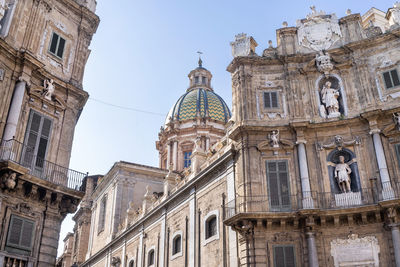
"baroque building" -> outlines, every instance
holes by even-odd
[[[88,246],[78,246],[75,250],[87,253],[84,262],[76,261],[80,266],[192,266],[267,266],[282,267],[305,266],[400,266],[400,81],[399,77],[400,47],[400,2],[384,12],[372,7],[364,16],[347,11],[345,16],[340,18],[311,7],[311,13],[291,27],[286,22],[276,31],[277,46],[269,45],[260,56],[256,52],[257,42],[250,36],[239,33],[231,44],[233,59],[227,69],[232,75],[232,115],[223,100],[214,93],[210,84],[211,74],[201,64],[189,74],[190,86],[169,112],[156,144],[160,156],[159,168],[118,161],[86,197],[91,220],[81,233],[88,237]]]
[[[0,266],[55,266],[61,222],[67,214],[75,212],[84,193],[81,189],[82,181],[87,174],[68,169],[75,126],[89,94],[82,89],[82,82],[84,68],[90,52],[89,45],[99,23],[99,19],[95,12],[96,4],[95,0],[66,0],[62,1],[22,0],[0,0],[0,172]]]

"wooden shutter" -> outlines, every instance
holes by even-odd
[[[32,167],[33,161],[36,155],[35,167],[41,169],[43,168],[49,141],[52,123],[50,119],[46,118],[38,113],[31,110],[30,119],[27,128],[24,145],[25,144],[23,155],[23,165],[28,167]]]
[[[271,92],[271,107],[273,108],[277,108],[278,106],[278,99],[277,92]]]
[[[271,108],[271,104],[270,93],[268,92],[264,92],[264,107],[267,108]]]
[[[295,267],[295,263],[294,246],[290,245],[287,245],[283,246],[275,246],[274,249],[274,267]]]
[[[59,41],[57,53],[57,56],[61,58],[63,57],[63,55],[65,44],[65,39],[61,37],[60,36]]]
[[[20,248],[26,250],[30,250],[32,246],[32,242],[34,233],[35,223],[32,221],[22,218],[13,215],[11,218],[10,223],[8,235],[7,244],[9,246]]]
[[[285,267],[285,261],[284,248],[280,246],[278,247],[274,247],[274,257],[275,267]]]
[[[399,77],[398,74],[397,69],[395,69],[390,72],[391,74],[392,79],[393,83],[393,86],[397,86],[400,85]]]
[[[59,38],[58,34],[54,33],[53,32],[52,41],[51,39],[50,49],[49,49],[51,53],[56,54],[58,40]]]
[[[291,204],[290,197],[290,187],[287,166],[287,161],[267,161],[266,166],[268,183],[269,195],[270,207],[275,210],[278,209],[290,209]]]

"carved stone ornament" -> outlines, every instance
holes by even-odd
[[[53,79],[48,79],[50,80],[44,80],[44,88],[42,92],[42,94],[46,99],[51,101],[54,94],[55,88],[53,82],[54,82]]]
[[[121,260],[119,257],[115,256],[116,257],[112,257],[111,261],[111,265],[114,266],[120,266]]]
[[[270,141],[272,147],[278,148],[279,146],[279,130],[275,130],[271,132],[272,133],[268,135],[268,137]]]
[[[330,57],[329,53],[320,51],[316,56],[316,62],[318,71],[325,74],[325,75],[329,75],[329,74],[333,69],[334,66],[333,65],[331,61],[331,57]]]
[[[235,41],[231,42],[232,52],[233,57],[244,56],[249,56],[255,53],[255,48],[256,48],[258,44],[256,42],[251,36],[247,36],[244,32],[235,36]]]
[[[333,141],[328,143],[323,143],[317,142],[316,145],[318,150],[322,150],[326,148],[330,148],[328,149],[334,148],[338,148],[340,151],[342,147],[353,145],[357,145],[361,144],[361,139],[359,136],[355,136],[353,139],[346,141],[344,140],[342,136],[338,135],[336,135],[335,137],[334,135]]]
[[[14,190],[16,186],[17,180],[17,173],[9,171],[8,171],[1,176],[0,185],[1,189],[6,190]]]
[[[374,236],[368,236],[359,238],[357,234],[350,234],[347,239],[336,239],[331,241],[331,255],[334,260],[334,267],[345,266],[370,266],[379,267],[379,257],[380,249],[377,238]]]
[[[335,14],[327,15],[322,11],[317,12],[314,6],[310,8],[312,9],[312,13],[308,15],[306,19],[298,20],[296,25],[298,29],[298,39],[299,45],[312,49],[316,51],[320,51],[329,49],[332,45],[342,37],[342,35],[339,24],[338,25],[338,20]]]

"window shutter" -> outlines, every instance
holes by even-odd
[[[271,207],[276,208],[280,206],[279,196],[278,179],[278,178],[276,170],[276,163],[274,162],[268,162],[267,165],[268,174],[267,172],[268,179],[269,193],[270,203]]]
[[[10,245],[14,245],[18,246],[20,243],[20,235],[22,230],[23,224],[23,220],[19,218],[13,216],[10,223],[9,231],[8,236],[9,234],[8,240],[8,244]]]
[[[285,263],[285,267],[295,267],[295,263],[294,248],[293,246],[286,246],[284,247]]]
[[[284,248],[280,246],[278,247],[274,247],[274,257],[275,267],[285,267],[285,261]]]
[[[268,92],[264,92],[264,107],[267,108],[271,108],[271,106],[270,93]]]
[[[277,108],[278,106],[278,99],[277,92],[271,92],[271,105],[273,108]]]
[[[59,43],[58,47],[57,56],[61,58],[63,57],[63,55],[65,44],[65,39],[64,39],[60,37],[59,39]]]
[[[279,161],[278,164],[280,189],[281,203],[283,207],[291,206],[290,205],[290,200],[289,183],[288,179],[287,166],[286,161]]]
[[[391,74],[393,82],[393,86],[396,86],[400,85],[400,83],[398,75],[397,69],[395,69],[391,71]]]
[[[392,81],[391,80],[390,73],[388,72],[384,72],[383,75],[386,87],[386,88],[390,88],[393,87]]]
[[[32,239],[34,228],[34,223],[25,220],[23,224],[21,237],[21,241],[20,243],[21,247],[30,248],[31,246]]]
[[[59,38],[58,34],[54,33],[53,34],[50,47],[50,52],[54,53],[54,54],[56,53],[58,38]]]

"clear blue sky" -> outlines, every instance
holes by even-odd
[[[393,6],[394,0],[357,0],[313,1],[305,0],[277,1],[261,0],[257,1],[217,0],[194,1],[188,0],[155,1],[123,0],[114,1],[106,0],[97,0],[97,13],[102,20],[90,46],[92,51],[87,64],[84,79],[84,89],[89,93],[91,98],[116,105],[128,107],[166,115],[153,115],[116,108],[89,99],[83,111],[75,132],[70,168],[93,174],[105,174],[115,162],[121,160],[154,166],[158,166],[158,154],[155,148],[158,133],[168,111],[175,102],[185,91],[188,85],[187,73],[197,66],[197,51],[203,51],[203,66],[212,72],[213,76],[212,84],[215,90],[227,103],[231,108],[231,80],[226,68],[232,59],[230,44],[236,34],[244,32],[254,37],[259,45],[256,51],[260,55],[271,39],[276,46],[276,29],[282,27],[282,22],[287,21],[290,26],[295,26],[297,19],[303,18],[310,13],[310,6],[315,5],[317,9],[343,17],[347,9],[351,9],[353,13],[363,14],[373,6],[385,12]],[[69,215],[63,225],[60,240],[74,227]]]

